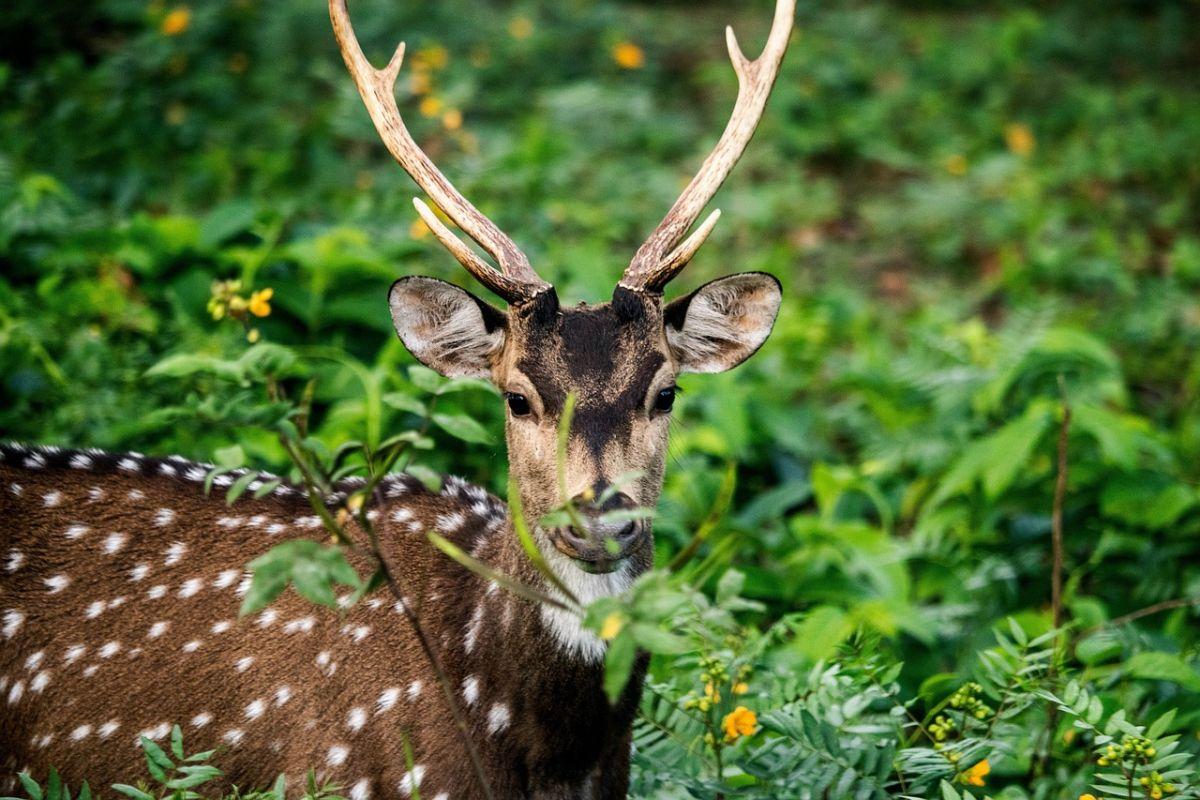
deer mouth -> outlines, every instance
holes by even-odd
[[[628,521],[615,530],[608,530],[608,526],[599,526],[601,530],[580,531],[571,526],[554,528],[548,531],[550,542],[559,552],[573,560],[580,569],[591,574],[606,574],[614,572],[621,567],[644,537],[645,525],[639,521]]]

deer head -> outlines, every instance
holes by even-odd
[[[649,525],[639,521],[605,522],[604,512],[618,508],[653,507],[660,491],[677,376],[686,372],[722,372],[739,364],[759,349],[771,330],[782,297],[777,280],[762,273],[744,273],[716,280],[685,296],[665,303],[663,287],[687,265],[720,218],[717,210],[687,235],[746,147],[760,119],[786,49],[794,18],[794,0],[778,0],[768,41],[759,59],[747,60],[730,28],[726,40],[739,83],[738,99],[723,135],[669,212],[637,252],[615,288],[611,303],[562,307],[552,285],[539,277],[517,245],[452,186],[408,133],[394,98],[394,86],[404,55],[402,42],[385,68],[376,70],[366,59],[354,35],[344,0],[330,0],[331,19],[341,52],[385,146],[438,208],[495,261],[495,267],[457,237],[421,198],[414,199],[416,210],[437,238],[476,279],[508,304],[503,311],[451,283],[425,277],[402,278],[392,286],[388,302],[399,338],[418,360],[444,375],[489,378],[503,392],[507,405],[506,436],[511,474],[516,478],[527,517],[532,521],[571,500],[584,524],[537,530],[540,545],[559,562],[564,555],[586,572],[609,572],[624,564],[635,574],[651,566],[652,543]],[[565,450],[565,492],[558,475],[557,436],[568,394],[578,401]],[[632,473],[639,477],[614,489],[613,481]]]

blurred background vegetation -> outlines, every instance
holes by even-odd
[[[1200,716],[1200,222],[1200,7],[1194,2],[837,2],[801,2],[797,34],[760,132],[716,203],[726,215],[675,291],[736,270],[766,270],[782,278],[786,300],[772,339],[751,362],[728,376],[685,378],[656,532],[664,562],[705,517],[728,463],[736,464],[737,493],[715,539],[746,577],[743,595],[764,603],[763,622],[796,612],[796,635],[772,657],[790,670],[831,658],[859,630],[902,668],[899,683],[933,697],[964,676],[1005,615],[1034,636],[1050,628],[1050,537],[1058,437],[1067,404],[1069,476],[1064,506],[1066,616],[1078,625],[1070,663],[1103,688],[1108,708],[1179,708],[1173,725],[1195,748]],[[235,443],[255,466],[281,468],[287,461],[272,437],[237,419],[239,396],[144,374],[165,356],[187,352],[229,357],[245,348],[245,331],[213,321],[205,308],[214,279],[240,279],[247,289],[273,288],[270,314],[255,322],[262,337],[318,357],[318,435],[333,447],[346,438],[379,439],[404,428],[407,414],[379,399],[406,386],[407,355],[392,334],[384,296],[393,278],[418,272],[470,284],[411,211],[415,188],[380,146],[332,41],[324,3],[271,0],[212,2],[14,0],[0,16],[0,427],[4,439],[212,457]],[[633,251],[670,204],[724,126],[736,89],[720,30],[730,21],[753,53],[770,23],[769,2],[404,2],[360,0],[352,8],[361,41],[379,64],[401,36],[410,44],[399,96],[414,135],[464,193],[515,238],[567,302],[604,300]],[[491,447],[444,438],[422,463],[503,490],[502,408],[493,398],[468,394],[453,399],[492,432]],[[987,780],[1026,786],[1031,766],[1014,755]],[[1059,776],[1041,796],[1085,788],[1079,778]],[[1129,624],[1107,624],[1162,602],[1164,607]]]

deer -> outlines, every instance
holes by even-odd
[[[667,303],[662,294],[712,232],[720,211],[695,224],[744,151],[762,116],[791,35],[795,0],[778,0],[762,55],[750,61],[729,27],[726,45],[740,85],[729,123],[698,171],[631,260],[607,302],[565,307],[515,243],[454,188],[413,139],[402,118],[393,89],[405,54],[402,43],[382,70],[368,62],[354,34],[345,0],[329,0],[335,41],[384,145],[432,203],[493,261],[460,239],[422,199],[413,200],[421,219],[471,276],[506,303],[503,310],[452,283],[421,276],[402,277],[391,286],[387,300],[397,335],[417,361],[446,376],[490,379],[503,397],[508,463],[538,550],[558,581],[547,580],[521,548],[509,507],[482,488],[449,476],[437,491],[403,472],[384,478],[374,507],[382,555],[405,589],[400,600],[375,594],[336,613],[287,592],[260,612],[239,618],[239,601],[251,585],[246,563],[285,538],[327,539],[305,487],[284,481],[267,493],[228,504],[202,489],[210,466],[177,457],[0,444],[0,775],[11,792],[18,770],[44,775],[53,765],[66,780],[101,786],[130,779],[141,737],[163,742],[175,723],[201,749],[220,748],[224,781],[244,788],[268,785],[280,773],[297,785],[309,769],[341,786],[351,800],[403,797],[572,799],[624,798],[629,783],[631,731],[649,658],[641,653],[625,690],[610,704],[602,685],[605,643],[564,607],[507,592],[433,548],[424,533],[435,532],[491,568],[561,600],[565,588],[583,604],[623,592],[653,564],[653,524],[643,516],[612,523],[614,509],[653,508],[662,488],[668,431],[678,375],[730,370],[758,351],[774,325],[783,294],[776,278],[753,271],[719,278]],[[403,607],[415,608],[466,719],[466,739],[454,725]],[[575,404],[560,485],[556,438],[569,395]],[[561,527],[536,522],[569,499],[580,520]],[[473,778],[466,742],[474,745],[488,788]],[[238,477],[236,472],[216,478],[219,487]],[[337,492],[318,501],[335,506]]]

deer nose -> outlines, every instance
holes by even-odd
[[[638,509],[637,503],[625,493],[612,490],[608,483],[599,482],[573,498],[572,502],[583,529],[579,530],[570,525],[555,531],[555,545],[567,555],[592,565],[589,571],[611,571],[619,560],[627,556],[650,531],[639,519],[628,519],[617,515],[613,518],[607,518],[614,512]]]

